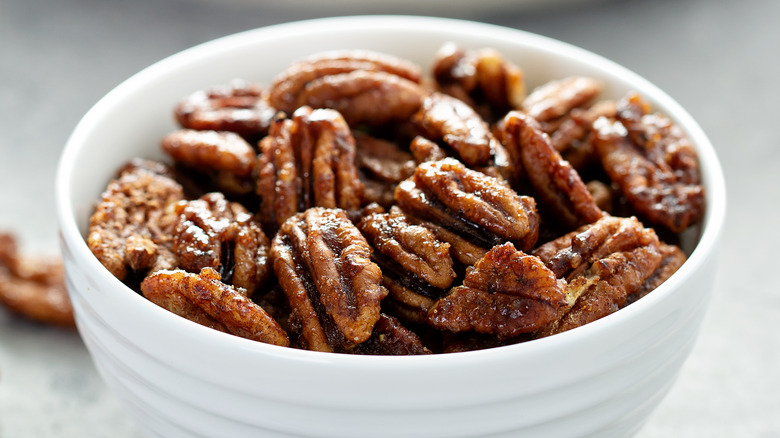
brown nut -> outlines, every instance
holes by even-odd
[[[505,116],[503,126],[503,140],[515,166],[523,168],[526,177],[540,201],[540,208],[544,208],[551,218],[562,225],[570,228],[597,221],[603,214],[577,172],[560,155],[551,145],[548,136],[542,132],[536,120],[522,112],[512,111]]]
[[[551,81],[536,88],[526,97],[521,106],[522,111],[540,122],[547,122],[565,115],[573,109],[587,104],[601,92],[602,84],[597,80],[592,78],[579,76],[573,76],[567,78]]]
[[[431,354],[431,352],[422,342],[417,334],[403,326],[398,319],[392,316],[382,313],[374,328],[372,335],[367,341],[359,345],[354,349],[353,353],[365,355],[418,355]]]
[[[371,248],[355,226],[351,223],[343,210],[314,207],[293,216],[284,222],[272,242],[271,255],[275,273],[290,305],[292,322],[300,327],[301,335],[300,344],[305,348],[313,350],[345,352],[368,340],[379,317],[381,300],[388,294],[382,285],[382,273],[378,266],[371,261]]]
[[[637,94],[630,94],[619,102],[617,121],[601,117],[594,124],[593,143],[603,166],[612,181],[619,186],[628,203],[647,221],[663,226],[674,232],[678,233],[701,220],[705,211],[704,189],[700,181],[698,156],[692,144],[682,130],[667,117],[657,113],[649,113],[650,107]]]
[[[502,116],[509,110],[519,108],[526,96],[523,71],[518,67],[507,60],[496,50],[488,48],[476,50],[467,50],[451,42],[442,46],[436,54],[432,69],[433,76],[440,91],[455,97],[471,105],[487,120],[494,120]]]
[[[175,204],[184,198],[182,187],[173,179],[152,171],[147,166],[126,166],[117,179],[110,182],[101,197],[90,220],[87,243],[91,251],[104,266],[118,279],[123,280],[131,273],[140,274],[161,269],[173,269],[178,261],[172,251],[172,232],[178,217],[173,208]]]
[[[272,107],[262,86],[258,84],[236,79],[228,84],[197,91],[183,99],[178,103],[174,111],[177,120],[181,126],[188,129],[203,130],[228,131],[234,132],[248,139],[257,139],[266,134],[270,123],[277,111]]]
[[[174,230],[173,249],[179,260],[179,267],[190,272],[197,273],[207,266],[219,272],[223,282],[243,289],[245,294],[251,296],[265,280],[268,275],[268,257],[269,241],[260,226],[242,205],[227,201],[222,193],[210,193],[197,200],[179,202],[174,208],[179,218]]]
[[[495,156],[496,148],[500,147],[489,126],[475,110],[463,101],[442,93],[431,93],[423,102],[419,111],[414,117],[414,121],[422,132],[424,137],[445,147],[455,152],[462,162],[471,167],[491,165]]]
[[[395,210],[389,213],[373,214],[363,217],[358,227],[369,243],[374,249],[372,258],[382,270],[384,279],[383,284],[388,290],[393,303],[400,307],[407,319],[411,319],[415,322],[423,322],[430,306],[449,289],[455,277],[449,244],[439,240],[433,232],[422,226],[412,224],[402,212]]]
[[[534,198],[519,195],[497,179],[467,168],[455,159],[448,158],[443,160],[423,163],[418,166],[413,177],[399,184],[395,194],[397,204],[405,213],[425,221],[432,222],[476,246],[486,249],[510,241],[523,250],[528,250],[536,243],[539,227]],[[439,238],[455,245],[446,234],[438,234]],[[459,253],[454,253],[453,257],[460,257]]]
[[[272,318],[259,306],[234,288],[221,282],[221,277],[214,269],[206,267],[199,274],[178,270],[163,270],[146,277],[141,284],[141,290],[145,296],[168,294],[174,294],[182,296],[197,306],[213,320],[219,323],[215,328],[225,328],[228,332],[241,337],[265,343],[289,347],[289,338],[276,321]]]
[[[467,273],[463,285],[453,288],[449,294],[436,302],[429,312],[428,321],[434,328],[454,332],[473,331],[492,334],[504,339],[536,331],[554,321],[560,308],[566,305],[565,281],[559,281],[540,259],[517,250],[510,242],[494,247]]]
[[[52,324],[67,327],[75,327],[73,309],[65,285],[62,261],[59,257],[50,256],[21,254],[18,250],[15,237],[9,233],[0,233],[0,303],[15,313],[31,320],[47,324]]]
[[[387,54],[362,50],[343,50],[322,52],[298,61],[291,65],[274,79],[270,88],[269,100],[277,108],[288,113],[294,112],[302,103],[301,95],[309,83],[323,77],[357,71],[374,72],[385,72],[414,83],[420,83],[421,72],[420,68],[409,61]]]
[[[348,125],[336,110],[302,107],[294,114],[292,119],[279,119],[274,122],[267,137],[261,141],[261,155],[259,161],[257,192],[261,197],[260,214],[268,223],[270,228],[276,228],[293,214],[313,206],[320,206],[328,208],[340,208],[350,211],[359,210],[363,201],[363,186],[357,174],[355,142]]]

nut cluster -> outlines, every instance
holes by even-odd
[[[111,273],[163,308],[202,325],[256,341],[311,350],[353,354],[407,355],[466,351],[522,342],[563,332],[604,317],[648,294],[681,267],[687,256],[677,245],[681,234],[695,228],[704,214],[704,197],[695,149],[680,128],[633,92],[618,101],[598,100],[604,85],[589,77],[557,78],[527,91],[522,69],[491,48],[471,50],[449,42],[436,54],[428,77],[419,66],[390,54],[353,50],[322,52],[295,62],[266,85],[241,80],[188,95],[173,110],[181,128],[160,140],[170,163],[133,159],[108,185],[91,217],[87,244]]]

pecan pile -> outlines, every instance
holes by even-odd
[[[429,75],[419,66],[393,55],[361,50],[325,51],[295,62],[266,84],[241,80],[184,96],[172,111],[181,127],[159,141],[167,163],[135,159],[120,169],[103,194],[91,218],[87,242],[97,258],[113,275],[157,305],[204,326],[256,341],[295,348],[350,354],[408,355],[468,351],[524,342],[563,332],[604,317],[642,298],[671,276],[687,259],[679,245],[681,233],[695,233],[706,208],[696,152],[681,128],[634,92],[618,100],[600,99],[604,83],[589,77],[554,78],[536,88],[527,88],[522,68],[492,48],[468,49],[451,42],[434,54]]]

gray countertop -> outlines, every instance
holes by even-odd
[[[584,47],[624,65],[660,86],[690,111],[711,138],[722,160],[728,184],[729,205],[716,288],[699,340],[673,388],[641,432],[639,438],[662,437],[780,437],[780,291],[774,281],[780,235],[776,224],[780,202],[780,182],[776,167],[780,161],[780,136],[776,133],[780,90],[780,2],[773,0],[712,1],[698,0],[556,2],[555,6],[533,7],[534,2],[519,1],[512,7],[481,3],[485,9],[426,10],[403,1],[391,9],[369,2],[311,7],[312,2],[289,2],[287,7],[243,0],[148,0],[126,1],[74,0],[0,0],[0,228],[16,231],[29,251],[55,251],[57,231],[53,209],[54,172],[61,148],[80,117],[106,92],[136,71],[168,55],[213,38],[256,27],[294,20],[359,12],[406,13],[462,17],[532,31]],[[110,393],[98,375],[77,333],[30,323],[0,309],[0,438],[95,437],[138,438],[142,436],[116,397]]]

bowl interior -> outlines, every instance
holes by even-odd
[[[524,69],[529,90],[549,80],[572,75],[588,75],[605,81],[604,97],[618,98],[630,90],[636,90],[652,103],[656,110],[666,113],[686,130],[699,151],[707,195],[707,213],[698,245],[682,269],[657,290],[628,308],[572,332],[604,330],[620,318],[626,318],[670,294],[688,273],[706,260],[721,230],[725,208],[725,191],[721,169],[711,144],[694,120],[669,96],[634,73],[604,58],[564,43],[520,31],[484,24],[446,19],[383,16],[325,19],[280,25],[240,33],[197,46],[161,61],[136,74],[108,94],[89,111],[75,129],[62,155],[57,181],[58,214],[63,238],[83,269],[88,270],[121,288],[122,299],[141,300],[132,290],[121,285],[91,254],[84,241],[89,217],[100,194],[120,166],[133,157],[163,159],[158,145],[162,136],[176,128],[172,114],[175,103],[193,91],[239,78],[267,83],[294,60],[323,50],[353,48],[374,50],[398,55],[416,62],[427,70],[437,49],[446,42],[454,41],[468,48],[492,47]],[[218,336],[245,349],[268,350],[268,346],[214,333],[206,336]],[[551,346],[581,334],[564,333],[537,341]],[[175,315],[153,310],[155,318],[176,319]],[[508,347],[516,350],[538,348],[523,344]],[[312,354],[288,349],[291,355]],[[343,360],[377,360],[373,358],[360,357]],[[470,354],[493,354],[485,351]],[[411,358],[383,358],[391,360]]]

